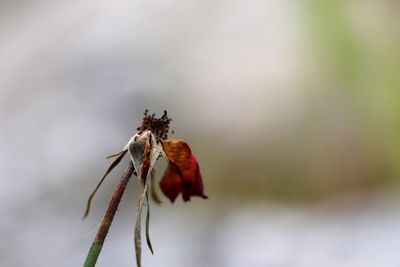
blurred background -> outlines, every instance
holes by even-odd
[[[89,219],[81,221],[87,197],[109,164],[104,157],[121,149],[138,128],[145,108],[160,115],[165,108],[173,119],[174,138],[184,139],[190,144],[200,163],[208,200],[193,198],[189,204],[180,199],[172,206],[165,197],[162,206],[152,205],[151,231],[155,255],[144,249],[143,266],[205,267],[230,266],[278,267],[293,266],[400,266],[400,201],[398,197],[400,177],[400,2],[395,0],[348,0],[326,1],[310,0],[226,1],[138,0],[96,1],[17,1],[1,0],[0,5],[0,213],[0,265],[10,267],[33,266],[82,266],[115,185],[127,163],[128,158],[111,174],[95,197]],[[139,183],[132,178],[96,266],[135,266],[133,234]],[[161,176],[165,163],[161,162],[157,167]]]

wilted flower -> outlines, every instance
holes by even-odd
[[[202,177],[197,159],[192,153],[188,144],[182,140],[168,139],[170,118],[168,118],[166,110],[161,118],[156,118],[154,113],[151,117],[146,109],[141,126],[137,129],[138,131],[129,141],[119,153],[110,156],[107,158],[117,157],[108,169],[89,198],[86,211],[84,217],[86,217],[89,211],[92,198],[109,172],[117,165],[128,151],[132,161],[135,172],[134,173],[143,185],[143,191],[139,199],[138,213],[135,230],[135,243],[137,263],[140,267],[141,251],[141,240],[140,236],[141,214],[142,208],[144,201],[149,201],[149,191],[155,201],[159,202],[158,198],[154,189],[154,172],[153,168],[155,163],[160,157],[164,157],[168,161],[168,165],[159,183],[162,191],[170,200],[172,204],[180,193],[184,201],[189,201],[192,196],[207,198],[204,193]],[[146,238],[149,249],[153,252],[149,236],[149,205],[147,205],[146,230]]]
[[[199,165],[188,144],[182,140],[168,139],[169,122],[172,120],[167,117],[166,111],[161,118],[155,118],[154,113],[152,116],[148,115],[146,110],[142,125],[143,126],[138,128],[139,131],[134,135],[128,143],[125,148],[129,150],[136,171],[140,180],[145,184],[150,166],[152,168],[156,160],[161,156],[168,160],[168,166],[160,182],[160,187],[163,193],[173,202],[181,192],[184,201],[189,201],[191,196],[198,196],[203,198],[207,198],[203,191],[203,183]],[[150,164],[152,159],[154,162]]]

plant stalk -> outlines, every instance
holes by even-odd
[[[123,194],[131,176],[132,176],[134,169],[132,162],[129,162],[129,164],[122,176],[119,183],[116,187],[108,206],[106,213],[104,216],[95,238],[89,251],[83,267],[94,267],[96,263],[107,235],[113,219]]]

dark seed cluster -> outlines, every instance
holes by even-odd
[[[168,111],[164,111],[164,113],[160,118],[156,118],[154,113],[151,115],[148,114],[148,110],[145,110],[143,119],[142,124],[141,126],[136,129],[140,131],[150,130],[153,134],[157,140],[164,140],[168,138],[169,129],[169,125],[172,120],[172,119],[168,117],[167,112]]]

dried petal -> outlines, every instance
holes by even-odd
[[[150,218],[149,203],[149,196],[150,178],[154,165],[156,161],[159,157],[162,152],[161,144],[155,142],[154,136],[150,132],[149,138],[147,141],[143,150],[145,155],[142,157],[143,159],[140,169],[140,176],[144,186],[143,191],[139,199],[138,213],[137,215],[135,227],[135,250],[136,254],[137,266],[140,267],[141,265],[141,216],[144,199],[145,197],[147,203],[146,228],[146,238],[147,244],[151,252],[153,253],[153,250],[149,234],[149,222]]]
[[[140,179],[144,184],[150,167],[150,149],[146,147],[149,147],[147,146],[146,145],[145,151],[144,158],[143,162],[141,166],[141,177]]]
[[[187,143],[179,140],[167,140],[162,142],[163,150],[169,161],[168,166],[160,182],[160,186],[164,194],[173,202],[174,202],[177,196],[181,193],[184,201],[189,201],[191,196],[199,196],[204,198],[208,197],[204,195],[203,188],[202,177],[198,163],[195,157],[192,153]]]
[[[179,169],[174,163],[170,162],[161,180],[160,181],[160,187],[164,194],[165,195],[172,201],[170,202],[174,202],[177,196],[182,192],[183,184],[181,176],[181,173]]]
[[[134,167],[139,179],[141,179],[142,175],[141,168],[142,170],[142,166],[144,159],[145,146],[149,138],[149,132],[145,131],[146,132],[139,132],[134,135],[128,143],[128,147],[132,162],[133,162]]]

